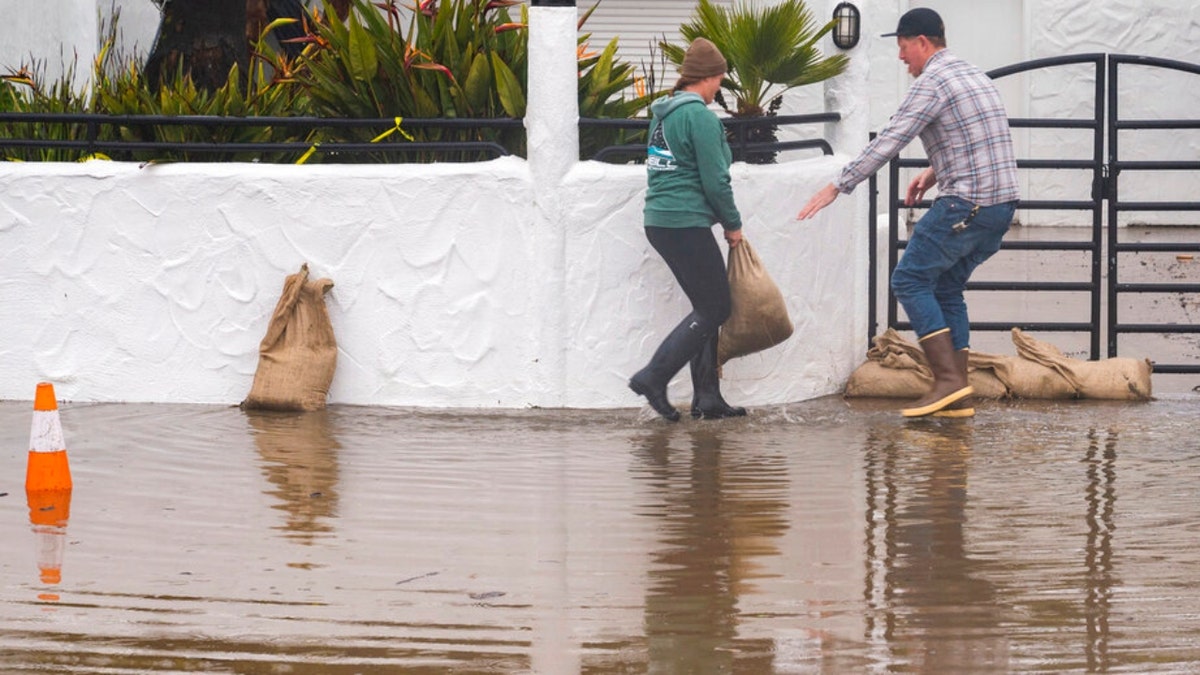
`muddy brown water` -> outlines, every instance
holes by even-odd
[[[0,673],[749,673],[1200,672],[1200,479],[1199,396],[1179,395],[1140,404],[1087,402],[985,403],[974,420],[904,421],[890,401],[845,401],[838,397],[757,409],[745,420],[664,424],[643,411],[442,411],[341,407],[304,415],[248,413],[229,407],[131,404],[64,405],[61,410],[74,484],[65,528],[34,528],[23,484],[31,404],[0,402],[0,533],[3,537]],[[58,565],[61,581],[43,582],[38,565]]]

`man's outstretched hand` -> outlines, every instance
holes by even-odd
[[[810,199],[797,216],[797,220],[806,220],[811,218],[837,198],[839,193],[834,185],[830,183],[815,194]]]

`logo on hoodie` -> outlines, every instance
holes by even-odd
[[[661,122],[655,127],[648,144],[647,171],[674,171],[678,169],[678,165],[663,132],[663,126]]]

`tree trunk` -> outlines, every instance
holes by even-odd
[[[236,63],[243,74],[247,73],[249,58],[247,0],[162,0],[162,19],[154,46],[148,58],[145,71],[152,90],[157,90],[163,78],[170,79],[178,68],[190,74],[196,87],[212,91],[226,84],[231,67]]]
[[[345,21],[350,11],[351,5],[351,0],[331,0],[330,4],[331,4],[340,20]]]

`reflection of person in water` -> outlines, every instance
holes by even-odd
[[[1004,672],[1009,662],[1007,637],[992,585],[980,577],[980,569],[967,551],[966,539],[968,463],[972,446],[972,427],[960,425],[933,426],[871,431],[867,446],[868,550],[866,598],[876,611],[868,614],[867,639],[884,639],[895,654],[901,654],[918,672],[955,673],[987,671]]]
[[[654,490],[644,512],[659,519],[660,547],[653,555],[645,612],[645,631],[651,673],[772,672],[774,645],[769,639],[738,639],[739,598],[751,590],[756,571],[754,557],[779,555],[776,541],[787,528],[786,465],[781,457],[777,462],[757,451],[744,453],[722,447],[722,437],[706,429],[689,433],[690,448],[671,448],[670,441],[681,436],[660,432],[647,438],[637,452],[644,470],[645,484]]]
[[[332,529],[325,521],[335,515],[337,506],[338,459],[337,454],[340,446],[331,428],[331,415],[328,409],[303,413],[284,413],[261,411],[245,411],[248,422],[254,430],[255,443],[264,462],[263,470],[268,480],[276,488],[269,493],[282,501],[278,507],[287,512],[288,518],[284,528],[289,538],[308,544]]]

